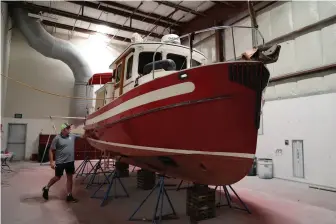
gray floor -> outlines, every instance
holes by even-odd
[[[77,204],[68,204],[64,202],[65,192],[65,180],[63,179],[50,190],[50,200],[46,202],[41,198],[41,188],[54,173],[48,166],[41,166],[35,163],[23,162],[10,165],[15,172],[7,173],[2,173],[1,216],[1,222],[5,224],[75,224],[79,223],[90,224],[137,223],[126,221],[131,214],[148,192],[136,189],[136,181],[134,177],[126,178],[124,182],[131,198],[121,198],[111,201],[104,207],[100,208],[100,200],[90,198],[95,188],[85,190],[85,186],[80,184],[80,179],[76,180],[74,193],[81,201]],[[311,189],[307,185],[278,179],[264,180],[254,177],[247,177],[233,186],[236,191],[249,207],[252,212],[251,215],[245,212],[224,207],[218,209],[216,218],[200,222],[205,224],[210,223],[251,224],[255,223],[264,224],[336,224],[336,193]],[[175,221],[167,221],[163,223],[189,223],[188,218],[185,214],[185,191],[177,192],[173,190],[169,192],[180,219]],[[145,208],[139,212],[138,217],[150,217],[152,213],[152,207],[155,199],[151,198]]]

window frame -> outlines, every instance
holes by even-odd
[[[124,85],[127,84],[126,81],[132,80],[134,71],[134,63],[135,65],[134,61],[135,57],[134,58],[134,53],[131,53],[126,57],[125,62],[124,81]],[[131,76],[128,78],[127,79],[128,69],[128,63],[131,57],[133,57],[131,68],[132,72],[131,71]]]
[[[140,57],[142,52],[143,53],[153,53],[153,57],[155,52],[156,51],[145,50],[147,51],[142,51],[138,53],[138,57],[137,70],[137,74],[141,76],[145,76],[144,75],[143,73],[139,73]],[[158,60],[154,60],[156,61],[163,60],[164,59],[164,55],[163,52],[159,51],[158,52],[157,50],[156,55],[160,55],[161,56]],[[148,63],[150,63],[154,61],[150,60],[152,61]],[[143,67],[142,70],[143,72]]]
[[[189,62],[189,57],[181,54],[171,53],[173,52],[167,52],[165,56],[165,59],[169,59],[168,56],[168,55],[172,54],[170,55],[174,55],[178,56],[183,57],[185,58],[185,62],[184,65],[185,63],[185,68],[178,68],[176,64],[176,71],[180,71],[186,69],[188,69],[189,68],[188,63],[189,65],[188,60]],[[175,62],[172,58],[171,60],[173,60]]]
[[[192,62],[191,63],[195,62],[194,61],[198,63],[200,65],[193,66],[193,64],[190,65],[190,68],[202,66],[202,62],[199,61],[194,59],[195,58],[192,58]]]

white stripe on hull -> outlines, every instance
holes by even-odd
[[[125,102],[97,116],[87,120],[86,124],[88,125],[96,123],[114,116],[131,109],[147,104],[172,97],[181,95],[193,92],[196,86],[191,82],[182,83],[163,88],[140,95]]]
[[[192,150],[176,149],[162,148],[152,147],[133,145],[125,144],[110,142],[103,141],[90,138],[88,139],[94,142],[112,146],[122,147],[150,151],[165,152],[183,154],[194,154],[209,155],[220,156],[231,157],[246,158],[253,159],[255,155],[253,154],[247,153],[243,153],[223,152],[216,152],[204,151]]]

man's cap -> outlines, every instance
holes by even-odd
[[[65,123],[64,122],[61,126],[61,131],[64,129],[72,127],[71,126],[71,124]]]

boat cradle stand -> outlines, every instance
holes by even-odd
[[[97,162],[92,168],[82,181],[81,183],[83,184],[85,180],[89,177],[89,180],[85,188],[87,189],[93,185],[97,185],[110,183],[108,178],[107,173],[111,173],[109,172],[105,172],[102,167],[102,155]],[[102,174],[104,175],[102,183],[99,177],[100,174]],[[96,183],[95,181],[97,177],[98,181]]]
[[[181,187],[183,182],[185,181],[183,180],[181,180],[176,189],[176,191],[178,191],[182,189],[187,189],[191,187],[189,184],[189,183],[188,181],[188,185],[184,187]]]
[[[166,189],[165,188],[165,182],[164,184],[165,176],[160,174],[158,183],[153,187],[151,191],[141,203],[131,216],[130,215],[129,221],[150,221],[153,223],[161,223],[162,220],[168,220],[177,219],[179,218],[176,213]],[[148,219],[144,218],[140,219],[133,218],[135,215],[140,209],[151,195],[157,189],[159,190],[153,215],[152,219]],[[163,206],[164,196],[166,196],[168,202],[171,209],[172,209],[172,213],[163,215]],[[161,198],[161,204],[159,209],[159,204]]]
[[[91,170],[93,167],[93,165],[91,161],[90,160],[89,156],[85,156],[85,159],[83,161],[78,167],[75,171],[76,174],[76,178],[78,178],[78,176],[85,176],[89,174],[90,173],[89,170],[89,165],[91,165]]]
[[[247,206],[241,199],[236,192],[232,187],[231,185],[225,185],[223,186],[216,186],[215,189],[216,191],[218,187],[219,187],[219,201],[216,206],[219,207],[226,206],[230,206],[228,207],[232,208],[245,211],[251,214],[251,212]],[[233,205],[231,196],[230,195],[228,188],[232,189],[231,190],[235,195],[239,201],[243,206],[245,208],[238,207]],[[221,204],[222,194],[222,188],[224,192],[224,197],[226,198],[227,204]]]
[[[106,184],[104,182],[100,184],[98,188],[96,190],[91,197],[92,198],[102,199],[101,206],[100,204],[101,207],[104,206],[106,201],[111,198],[129,197],[129,195],[125,187],[120,178],[119,171],[116,167],[115,167],[113,171],[106,177],[108,182],[108,187],[103,197],[95,195],[99,192],[98,191]],[[117,195],[117,188],[116,190],[117,180],[121,186],[121,187],[125,194],[123,195]],[[110,195],[110,192],[113,185],[114,187],[114,195]],[[121,157],[119,157],[117,161],[118,162],[123,158]]]

